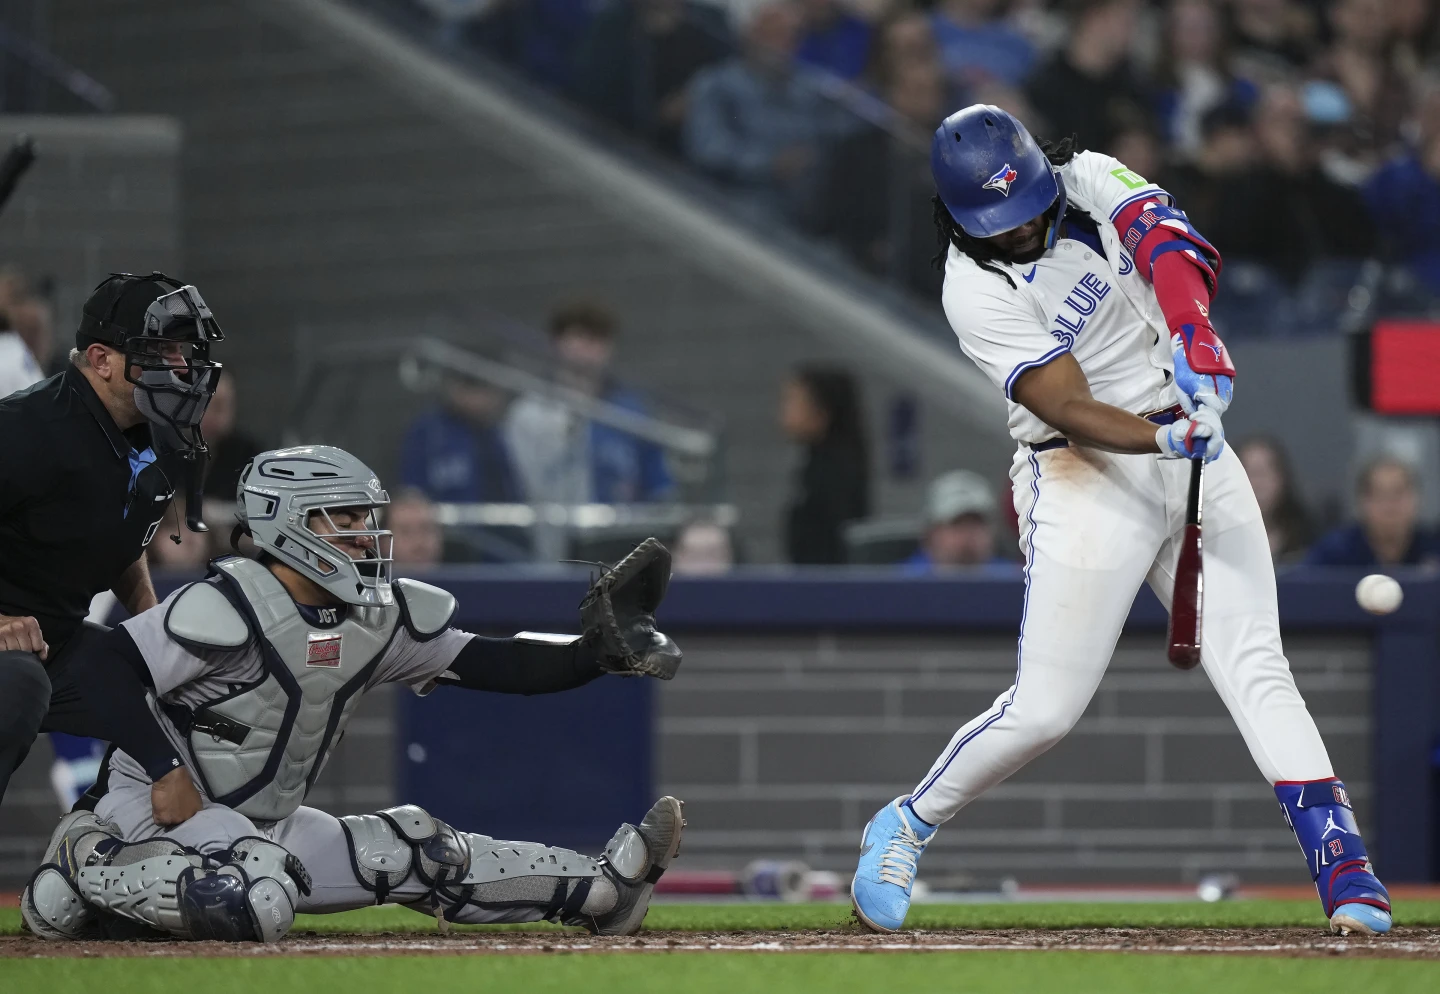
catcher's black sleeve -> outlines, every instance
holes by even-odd
[[[559,692],[584,685],[602,675],[596,653],[590,644],[578,641],[568,644],[540,644],[508,638],[490,638],[475,635],[462,649],[438,684],[502,693],[529,695]]]

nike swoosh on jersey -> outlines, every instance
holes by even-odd
[[[1028,283],[1033,282],[1038,266],[1032,266],[1031,271],[1027,274],[1022,274],[1022,278]]]

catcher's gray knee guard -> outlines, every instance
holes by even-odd
[[[339,818],[351,846],[353,872],[360,884],[375,894],[376,904],[383,904],[411,877],[428,890],[417,899],[412,886],[395,897],[408,905],[431,914],[439,912],[448,921],[489,920],[508,911],[537,911],[540,918],[566,920],[597,904],[607,910],[615,902],[598,860],[569,850],[525,842],[499,841],[483,835],[459,832],[415,805],[402,805],[371,814]]]
[[[79,894],[92,905],[181,938],[273,942],[283,937],[292,925],[300,894],[309,892],[309,879],[299,861],[282,847],[259,837],[238,839],[228,850],[206,856],[165,838],[120,845],[79,870],[76,883]]]

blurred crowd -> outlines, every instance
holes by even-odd
[[[974,101],[994,103],[1018,115],[1039,136],[1077,135],[1082,147],[1114,154],[1133,170],[1166,186],[1228,259],[1251,260],[1292,288],[1318,259],[1382,257],[1411,265],[1418,276],[1440,292],[1440,13],[1435,0],[939,0],[715,0],[409,0],[460,40],[511,64],[669,156],[685,160],[761,208],[839,244],[864,266],[930,295],[936,287],[927,138],[946,113]]]
[[[548,320],[549,376],[570,398],[515,391],[453,372],[443,374],[434,402],[411,419],[394,454],[386,525],[394,532],[394,559],[401,570],[420,570],[444,562],[511,561],[532,558],[538,552],[523,528],[442,525],[441,505],[664,504],[681,496],[662,446],[587,417],[573,406],[577,398],[603,402],[618,410],[646,415],[650,402],[613,376],[620,327],[614,313],[593,300],[577,300],[557,306]],[[914,575],[1018,562],[1018,526],[1009,492],[971,469],[953,468],[934,475],[914,513],[891,519],[875,516],[872,496],[875,467],[861,387],[850,369],[805,363],[792,369],[776,397],[775,429],[795,451],[794,475],[785,483],[780,523],[783,560],[800,565],[887,564]],[[1258,437],[1236,443],[1264,516],[1276,562],[1343,566],[1440,565],[1440,535],[1421,524],[1420,481],[1412,464],[1384,455],[1364,466],[1357,479],[1352,521],[1309,507],[1282,445],[1274,438]],[[147,549],[153,568],[198,571],[211,558],[230,551],[234,497],[241,471],[268,443],[247,433],[236,378],[227,371],[203,417],[202,429],[210,449],[202,513],[211,530],[203,535],[178,526],[187,511],[181,501],[175,528],[164,528]],[[67,351],[55,333],[50,287],[12,267],[0,266],[0,395],[25,388],[64,368]],[[716,575],[746,559],[743,541],[711,508],[697,506],[693,515],[663,535],[674,550],[677,573]]]
[[[1216,315],[1247,294],[1265,306],[1242,311],[1256,326],[1312,303],[1317,316],[1354,272],[1336,261],[1377,258],[1406,267],[1435,293],[1440,285],[1440,0],[710,0],[411,0],[456,40],[511,65],[662,154],[702,171],[758,211],[835,243],[866,268],[935,300],[939,286],[928,157],[929,134],[948,112],[972,102],[994,103],[1018,115],[1041,137],[1071,136],[1167,188],[1231,265]],[[841,369],[797,368],[780,398],[780,424],[801,455],[783,522],[785,555],[797,564],[902,559],[911,572],[989,562],[1014,548],[1014,514],[984,478],[959,469],[936,477],[918,519],[899,531],[856,526],[870,520],[870,464],[855,380]],[[1359,474],[1356,521],[1335,533],[1306,505],[1274,440],[1254,439],[1240,450],[1260,498],[1277,560],[1364,565],[1428,561],[1436,556],[1433,536],[1418,525],[1417,477],[1404,463],[1382,458]]]

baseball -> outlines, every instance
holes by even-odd
[[[1403,591],[1399,583],[1394,578],[1381,574],[1372,574],[1363,578],[1356,587],[1356,598],[1359,605],[1367,612],[1377,615],[1387,615],[1398,609],[1403,601]]]

